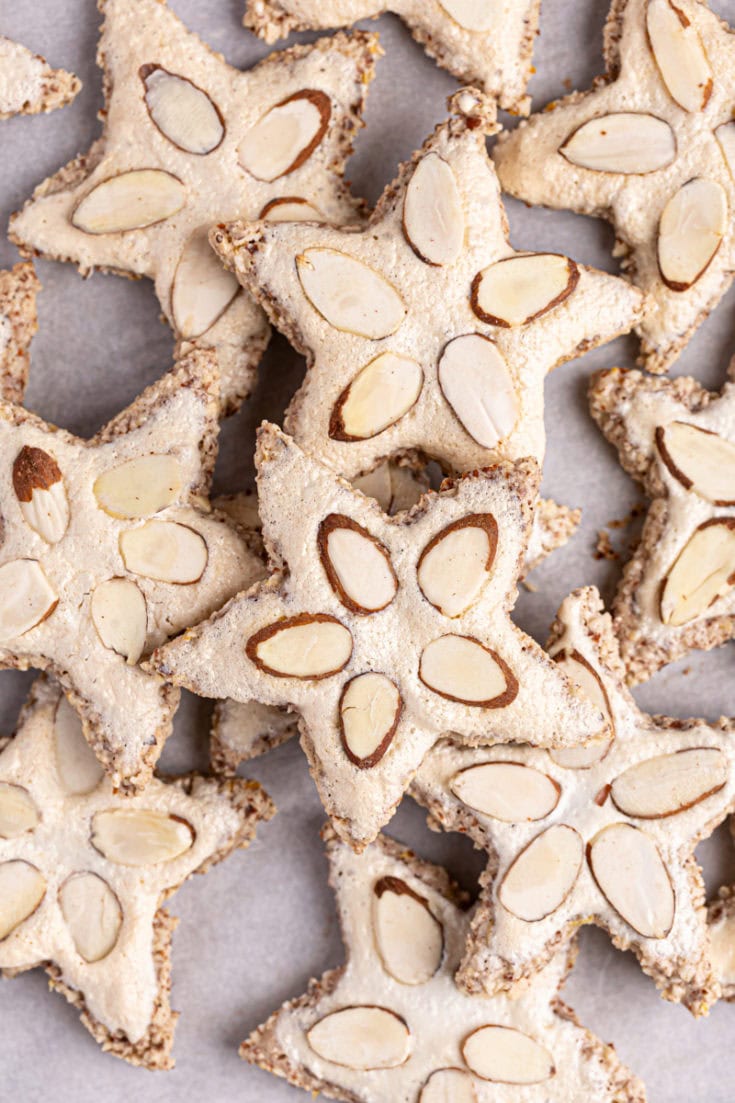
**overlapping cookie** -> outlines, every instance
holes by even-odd
[[[605,31],[606,76],[598,80],[589,93],[574,93],[538,114],[499,141],[494,156],[503,189],[525,201],[607,218],[613,223],[617,239],[616,252],[631,279],[646,292],[646,312],[637,330],[642,340],[640,364],[652,372],[665,372],[730,285],[735,264],[735,125],[731,111],[735,100],[735,41],[731,29],[699,0],[614,0]]]
[[[11,270],[0,270],[0,395],[9,402],[21,402],[25,391],[30,363],[30,344],[38,328],[37,320],[36,297],[41,285],[30,262],[17,263]]]
[[[711,946],[711,954],[716,975],[720,985],[722,998],[729,1002],[735,1001],[735,891],[732,886],[724,886],[719,889],[717,896],[710,904],[708,910],[708,921]],[[730,819],[730,832],[733,833],[733,819]]]
[[[496,130],[494,104],[477,91],[465,90],[450,99],[453,118],[441,125],[385,191],[367,228],[361,232],[304,224],[233,223],[212,230],[213,247],[308,361],[307,375],[287,414],[286,427],[304,449],[350,479],[396,452],[414,451],[438,461],[447,473],[470,470],[497,459],[544,456],[543,387],[549,369],[631,328],[640,317],[641,294],[625,281],[588,268],[555,253],[519,254],[510,247],[498,182],[486,150],[485,137]]]
[[[194,344],[218,350],[224,410],[233,410],[248,393],[269,334],[264,315],[220,266],[207,244],[207,231],[214,221],[239,217],[281,219],[321,218],[338,223],[360,220],[361,204],[351,197],[343,179],[344,161],[350,153],[379,49],[374,34],[342,35],[270,56],[248,73],[230,67],[195,36],[159,0],[99,0],[105,16],[98,59],[105,72],[106,103],[103,135],[89,150],[42,184],[11,224],[11,238],[23,251],[74,262],[84,274],[96,268],[155,280],[157,297],[184,353]]]
[[[519,1099],[563,1103],[644,1103],[644,1086],[618,1059],[614,1049],[584,1029],[558,995],[575,954],[568,947],[558,952],[528,991],[515,1001],[503,996],[490,1000],[470,996],[458,989],[452,977],[462,954],[470,920],[446,871],[425,862],[383,835],[360,857],[351,852],[328,828],[324,833],[348,963],[312,981],[306,994],[284,1005],[241,1045],[241,1056],[309,1092],[355,1103],[445,1103],[497,1103]]]
[[[0,85],[0,119],[6,119],[18,114],[33,114],[49,112],[71,103],[81,89],[81,83],[75,75],[62,69],[52,69],[43,57],[4,36],[0,36],[0,71],[2,78]]]
[[[84,740],[79,720],[56,685],[42,679],[35,683],[16,736],[0,752],[0,971],[8,977],[42,964],[51,978],[50,985],[80,1010],[82,1023],[106,1051],[137,1065],[160,1070],[173,1067],[171,1052],[177,1013],[170,1009],[171,940],[177,921],[160,905],[193,873],[203,873],[235,849],[250,844],[259,822],[269,819],[276,809],[258,783],[239,779],[220,780],[192,774],[173,779],[153,779],[140,797],[118,796]]]
[[[613,735],[606,744],[573,750],[547,751],[525,746],[471,751],[445,740],[423,762],[411,791],[443,827],[468,833],[491,857],[458,981],[470,992],[491,994],[512,989],[542,968],[583,923],[603,926],[619,949],[631,949],[667,999],[684,1003],[694,1015],[705,1014],[719,992],[709,949],[703,882],[693,849],[735,808],[735,722],[722,720],[717,725],[649,716],[641,712],[624,686],[624,673],[612,628],[595,589],[578,590],[563,603],[549,649],[562,668],[610,717]]]

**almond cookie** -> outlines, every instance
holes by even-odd
[[[343,178],[344,163],[351,151],[379,48],[376,36],[357,32],[274,54],[246,73],[227,65],[157,0],[99,0],[105,16],[97,59],[105,74],[106,103],[103,134],[88,151],[41,184],[23,210],[12,218],[11,238],[24,252],[74,262],[85,275],[95,268],[154,280],[159,302],[183,352],[195,345],[216,348],[219,357],[224,411],[234,410],[248,393],[269,333],[264,314],[221,266],[206,243],[210,224],[226,218],[316,218],[339,223],[359,220],[362,205],[351,197]]]
[[[538,28],[540,0],[326,0],[248,0],[244,24],[270,44],[296,30],[318,30],[350,25],[361,19],[376,17],[390,10],[403,20],[413,36],[437,62],[464,82],[476,84],[497,100],[502,108],[517,113],[528,114],[531,98],[524,93],[532,72],[532,51]]]
[[[721,997],[728,1002],[735,1001],[735,891],[732,886],[722,886],[719,891],[717,898],[709,905],[708,918],[712,960],[717,978],[721,988]],[[733,834],[733,822],[731,818],[730,830]]]
[[[0,119],[7,119],[17,114],[33,114],[50,112],[71,103],[82,87],[80,80],[73,74],[62,69],[52,69],[43,57],[4,36],[0,36]]]
[[[36,304],[36,298],[41,286],[31,262],[17,263],[11,270],[0,270],[0,395],[9,402],[21,403],[25,391],[30,363],[30,344],[38,328]]]
[[[137,665],[139,659],[166,639],[215,610],[250,582],[259,564],[224,517],[212,513],[205,496],[216,455],[219,405],[214,353],[195,350],[88,442],[79,439],[17,406],[0,401],[0,496],[4,527],[0,561],[0,666],[49,669],[59,678],[82,717],[87,738],[117,787],[136,789],[145,785],[169,731],[179,692]]]
[[[698,0],[614,0],[605,31],[606,75],[587,93],[575,93],[551,105],[499,141],[494,154],[503,190],[525,201],[610,219],[616,231],[616,251],[629,277],[646,293],[646,311],[637,331],[641,338],[640,364],[653,372],[665,372],[728,288],[735,268],[735,124],[731,115],[735,93],[735,40],[729,27]]]
[[[376,504],[310,456],[273,425],[260,429],[256,454],[260,512],[273,572],[268,580],[239,595],[208,620],[152,654],[149,668],[203,696],[295,707],[301,715],[303,745],[322,800],[339,833],[359,850],[372,840],[391,815],[428,748],[449,729],[472,744],[520,739],[531,730],[540,745],[575,745],[608,731],[603,712],[574,687],[555,663],[509,620],[538,488],[539,471],[533,460],[505,463],[466,476],[423,498],[415,509],[391,519]]]
[[[458,980],[469,992],[491,994],[512,989],[547,964],[558,947],[586,922],[605,928],[617,948],[632,950],[667,999],[685,1004],[694,1015],[705,1014],[719,991],[709,952],[702,876],[693,850],[735,807],[735,721],[722,720],[717,724],[649,716],[641,712],[624,686],[624,672],[612,628],[596,589],[575,591],[563,604],[552,634],[550,652],[565,672],[609,715],[613,736],[605,745],[549,752],[526,746],[471,751],[446,740],[424,759],[411,791],[444,828],[466,832],[492,855]]]
[[[395,452],[413,450],[439,462],[448,474],[482,466],[495,459],[542,458],[544,449],[543,394],[545,376],[552,367],[631,328],[640,316],[641,294],[626,282],[552,253],[518,254],[510,247],[497,178],[487,155],[485,136],[496,131],[495,105],[479,92],[464,90],[449,100],[453,118],[442,124],[386,190],[366,230],[358,232],[304,224],[234,223],[211,231],[213,246],[308,362],[307,376],[287,415],[286,428],[304,448],[350,479]]]
[[[614,606],[615,624],[630,682],[635,684],[694,648],[710,649],[735,635],[735,382],[727,382],[719,395],[705,390],[694,378],[653,379],[638,372],[615,369],[598,374],[590,389],[590,409],[601,430],[618,450],[622,467],[642,484],[652,499],[639,545],[625,568]]]
[[[470,921],[456,887],[442,868],[422,861],[393,840],[381,835],[363,855],[357,856],[326,827],[324,835],[348,963],[311,982],[306,995],[285,1004],[241,1045],[240,1056],[310,1092],[353,1103],[489,1103],[501,1100],[537,1099],[552,1103],[644,1103],[644,1085],[618,1060],[615,1050],[583,1028],[558,996],[575,955],[567,949],[558,952],[527,992],[515,1001],[503,996],[490,1000],[469,996],[456,986],[452,977],[462,954]]]
[[[50,984],[80,1010],[82,1023],[105,1050],[133,1064],[161,1070],[173,1067],[171,1051],[177,1013],[170,1008],[171,937],[177,922],[161,905],[192,873],[203,873],[238,847],[250,845],[259,822],[270,819],[276,808],[257,782],[240,779],[218,780],[194,774],[151,781],[144,794],[134,798],[118,795],[84,740],[79,719],[55,684],[39,679],[23,711],[17,735],[6,743],[0,755],[0,972],[9,977],[43,963],[51,979]]]

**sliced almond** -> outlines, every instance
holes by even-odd
[[[662,585],[660,601],[660,612],[663,623],[676,627],[682,626],[705,614],[712,604],[731,590],[735,581],[735,518],[716,518],[700,526],[689,539],[671,568]]]
[[[648,0],[646,16],[648,34],[652,52],[666,87],[676,103],[689,113],[703,110],[711,97],[713,86],[713,73],[698,31],[681,9],[669,0]]]
[[[32,559],[17,559],[0,566],[0,638],[7,640],[24,634],[42,622],[53,613],[58,603],[58,596],[51,586],[39,562]]]
[[[365,615],[385,609],[394,599],[399,586],[387,549],[365,529],[350,518],[340,514],[329,514],[321,524],[317,538],[319,554],[330,585],[346,608],[358,615]]]
[[[33,831],[40,821],[40,815],[35,803],[28,792],[24,787],[14,784],[0,781],[0,838],[15,838],[28,832]]]
[[[733,179],[735,179],[735,119],[722,124],[715,129],[714,133],[720,147],[727,166]]]
[[[210,246],[206,229],[197,231],[190,237],[181,254],[174,276],[171,292],[171,309],[176,329],[185,340],[192,340],[207,332],[224,313],[240,290],[236,277],[224,267]]]
[[[498,892],[500,903],[512,914],[526,922],[540,921],[555,912],[567,898],[578,878],[584,857],[584,844],[578,832],[568,825],[558,824],[548,828],[532,840],[520,853],[505,873]]]
[[[561,794],[560,786],[549,776],[525,764],[503,761],[484,763],[464,769],[455,775],[450,782],[451,791],[467,806],[484,815],[509,823],[541,820],[551,813],[557,805]]]
[[[287,196],[271,200],[265,205],[258,216],[260,220],[275,222],[325,221],[324,215],[314,204],[304,198],[293,196]]]
[[[710,940],[710,954],[715,973],[723,987],[731,987],[735,982],[735,925],[729,916],[725,915],[709,923],[708,928]]]
[[[488,324],[507,328],[524,325],[540,317],[566,300],[573,292],[579,281],[579,270],[576,264],[568,258],[557,254],[540,253],[507,258],[493,264],[478,273],[473,282],[471,292],[471,305],[475,314]]]
[[[225,134],[225,127],[221,113],[209,96],[200,88],[184,77],[171,73],[157,65],[143,65],[139,72],[145,88],[145,101],[152,121],[165,137],[180,149],[191,154],[205,155],[211,152],[221,144]]]
[[[147,608],[145,599],[138,587],[132,580],[121,578],[112,578],[94,588],[90,601],[90,615],[102,643],[107,648],[122,656],[129,665],[136,665],[144,651],[147,634]]]
[[[353,645],[352,634],[337,619],[327,615],[306,613],[268,626],[255,633],[246,643],[246,655],[260,669],[273,676],[320,680],[338,673],[350,662]]]
[[[444,266],[453,263],[460,255],[464,246],[465,222],[462,201],[454,172],[448,163],[436,153],[428,153],[420,160],[415,169],[406,190],[403,214],[403,230],[409,244],[420,259],[433,266]]]
[[[332,326],[341,331],[374,340],[385,338],[396,332],[406,317],[407,309],[397,290],[381,275],[364,263],[349,255],[330,248],[310,248],[296,258],[297,274],[306,297],[317,312]]]
[[[65,696],[61,696],[56,708],[54,720],[54,727],[57,771],[64,790],[71,795],[84,795],[94,790],[104,776],[104,771],[83,735],[81,720],[76,712],[68,702]]]
[[[334,440],[353,441],[372,438],[400,420],[415,404],[421,392],[424,378],[422,368],[415,360],[389,352],[384,352],[364,366],[337,399],[330,418],[329,433]]]
[[[661,169],[673,163],[677,153],[677,144],[674,132],[666,121],[646,113],[622,112],[609,114],[589,120],[570,134],[559,149],[559,153],[572,164],[594,171],[615,174],[647,174]]]
[[[362,1071],[396,1068],[405,1063],[411,1053],[411,1036],[406,1022],[399,1016],[386,1008],[362,1005],[343,1008],[329,1014],[317,1022],[307,1033],[307,1040],[312,1050],[320,1057],[336,1065]]]
[[[640,935],[647,938],[666,938],[673,925],[675,910],[675,897],[669,873],[653,840],[647,833],[629,824],[617,823],[602,829],[588,845],[587,852],[590,869],[600,890],[613,909]]]
[[[723,788],[729,779],[727,762],[722,752],[715,747],[699,747],[654,757],[630,767],[612,782],[610,793],[613,803],[624,814],[637,818],[664,818],[687,810]]]
[[[46,887],[45,879],[36,867],[22,860],[13,860],[0,863],[0,941],[8,937],[15,929],[35,912],[44,898]]]
[[[566,675],[600,710],[614,730],[614,723],[608,695],[598,673],[581,653],[575,649],[569,650],[563,649],[553,654],[555,660]],[[602,761],[609,751],[614,739],[610,739],[585,746],[570,748],[553,749],[548,752],[553,761],[558,765],[567,769],[588,769]]]
[[[306,162],[324,138],[331,118],[331,101],[325,93],[317,90],[302,90],[282,101],[267,112],[241,139],[237,151],[240,165],[259,181],[271,182],[294,171]]]
[[[400,983],[413,986],[427,983],[438,970],[443,956],[444,942],[443,926],[430,910],[428,901],[399,878],[389,876],[380,879],[374,886],[373,926],[377,948],[387,972]]]
[[[342,744],[350,760],[361,769],[373,767],[383,758],[394,737],[402,711],[402,702],[400,694],[394,683],[383,674],[369,672],[351,679],[346,685],[341,698],[339,709]]]
[[[111,516],[121,519],[142,519],[158,512],[175,502],[179,498],[183,481],[180,461],[173,455],[152,453],[148,455],[126,461],[106,471],[95,480],[93,491],[98,506]]]
[[[196,583],[202,576],[208,563],[208,550],[206,542],[199,533],[187,526],[173,522],[151,520],[142,526],[120,533],[120,549],[126,568],[133,573],[148,578],[168,583],[182,585]]]
[[[426,1081],[419,1095],[418,1103],[477,1103],[477,1097],[471,1075],[459,1068],[447,1068],[435,1071]]]
[[[59,903],[63,917],[70,931],[75,947],[82,958],[89,963],[102,960],[114,949],[119,936],[123,917],[119,899],[107,883],[99,876],[90,872],[79,872],[67,878],[59,889]]]
[[[445,616],[453,618],[461,615],[478,601],[489,579],[497,548],[498,526],[493,514],[471,514],[451,524],[437,534],[423,550],[417,565],[418,584],[426,600]]]
[[[478,1028],[467,1037],[462,1046],[463,1057],[469,1069],[483,1080],[501,1083],[524,1084],[540,1083],[553,1077],[556,1070],[550,1054],[542,1045],[526,1034],[514,1028],[493,1024]]]
[[[136,867],[152,865],[173,861],[192,848],[195,840],[195,832],[191,825],[182,818],[151,809],[132,809],[116,808],[96,813],[93,817],[91,843],[105,858],[117,864]]]
[[[375,498],[383,511],[391,515],[409,509],[419,501],[425,489],[425,485],[410,466],[401,465],[392,461],[383,461],[371,471],[352,480],[353,487],[369,497]]]
[[[719,249],[728,225],[728,205],[726,193],[718,182],[704,178],[695,178],[683,185],[669,200],[661,215],[658,238],[658,263],[662,278],[670,289],[679,292],[687,290],[703,275]]]
[[[479,334],[466,334],[454,339],[447,344],[439,361],[438,376],[442,393],[467,433],[482,447],[493,449],[512,432],[519,418],[520,406],[516,388],[505,360],[493,342]]]
[[[658,450],[664,463],[673,476],[686,488],[718,506],[735,506],[735,444],[716,433],[685,422],[675,421],[666,426],[657,427],[655,437]]]
[[[124,173],[104,181],[91,190],[78,204],[71,217],[72,224],[83,232],[95,235],[124,232],[149,226],[168,219],[185,205],[187,198],[185,184],[175,176],[160,169],[139,169]]]
[[[26,523],[49,544],[56,544],[65,534],[69,521],[69,505],[62,473],[56,461],[48,452],[35,447],[23,446],[14,461],[12,474],[14,490]]]
[[[475,32],[490,31],[494,27],[495,13],[488,6],[487,0],[439,0],[439,6],[445,10],[463,29]]]
[[[507,665],[497,653],[487,648],[476,639],[457,635],[444,635],[428,644],[421,655],[419,671],[419,676],[426,686],[441,696],[460,703],[482,708],[503,708],[512,703],[518,692],[518,681]]]

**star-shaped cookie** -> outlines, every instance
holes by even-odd
[[[631,328],[640,316],[641,294],[626,282],[553,254],[518,254],[510,247],[498,182],[486,150],[485,136],[496,131],[494,104],[477,91],[464,90],[449,100],[453,116],[438,129],[385,191],[367,228],[362,232],[305,224],[234,223],[212,230],[213,246],[308,361],[307,375],[287,414],[286,427],[303,447],[349,479],[396,452],[412,450],[439,461],[447,473],[470,470],[497,459],[544,456],[543,384],[552,367]]]
[[[456,888],[442,868],[423,861],[393,840],[381,835],[363,855],[355,855],[327,827],[324,834],[348,962],[312,981],[306,994],[285,1004],[241,1045],[240,1056],[307,1091],[354,1103],[445,1103],[492,1103],[522,1099],[559,1103],[644,1103],[644,1086],[618,1059],[614,1049],[584,1029],[558,995],[575,955],[566,948],[557,953],[528,991],[515,1001],[502,996],[489,1000],[467,995],[454,984],[453,975],[462,953],[470,921]]]
[[[36,296],[41,286],[31,262],[17,263],[11,270],[0,270],[0,395],[9,402],[21,402],[25,391],[30,363],[30,343],[37,330]]]
[[[538,32],[540,0],[388,0],[247,0],[244,24],[270,44],[294,31],[324,29],[350,25],[361,19],[374,18],[389,11],[401,17],[413,36],[437,62],[464,82],[476,84],[498,100],[500,107],[515,113],[527,114],[531,102],[525,91],[532,72],[532,55],[535,36]]]
[[[211,512],[205,495],[216,455],[218,427],[218,393],[214,353],[195,350],[89,441],[83,441],[8,402],[0,402],[0,496],[4,535],[0,549],[0,666],[49,669],[59,678],[82,717],[87,738],[116,785],[132,790],[145,785],[169,731],[179,692],[137,665],[141,656],[187,626],[208,615],[250,582],[260,564],[224,517]]]
[[[75,75],[62,69],[52,69],[43,57],[4,36],[0,36],[0,119],[7,119],[17,114],[33,114],[49,112],[66,105],[72,101],[81,89],[81,83]]]
[[[574,93],[536,115],[497,143],[494,156],[503,190],[526,201],[610,219],[615,229],[617,254],[630,278],[646,293],[646,311],[637,329],[642,341],[640,363],[650,371],[665,372],[729,287],[735,268],[735,38],[730,28],[699,0],[617,0],[612,5],[604,37],[607,72],[588,93]]]
[[[303,451],[275,426],[266,424],[260,430],[256,454],[260,513],[273,571],[269,579],[240,594],[206,622],[153,653],[148,667],[201,695],[293,707],[302,715],[302,743],[323,802],[339,833],[358,849],[367,845],[388,819],[429,747],[450,729],[471,744],[517,739],[531,731],[540,745],[574,745],[606,731],[603,713],[580,693],[540,648],[511,622],[509,615],[526,544],[538,482],[538,468],[531,459],[474,472],[425,497],[411,512],[389,519],[374,502]]]
[[[708,910],[708,919],[712,959],[715,972],[721,988],[721,997],[728,1002],[735,1002],[735,888],[731,886],[721,886],[717,896],[710,904]],[[734,829],[735,821],[731,818],[729,827],[732,836]]]
[[[654,379],[638,372],[613,369],[596,376],[590,388],[590,409],[600,428],[617,449],[624,469],[643,484],[652,500],[639,544],[625,568],[614,606],[616,628],[630,683],[637,683],[694,648],[712,648],[735,636],[735,384],[729,380],[719,394],[706,391],[694,378]]]
[[[106,103],[103,134],[89,150],[39,186],[25,208],[11,219],[11,237],[22,251],[74,262],[84,274],[96,268],[154,280],[160,307],[174,330],[181,352],[195,345],[215,348],[219,356],[224,409],[231,412],[248,393],[269,333],[263,313],[222,268],[206,242],[208,229],[216,221],[238,217],[274,219],[311,217],[339,223],[360,220],[361,204],[351,197],[343,178],[344,162],[350,153],[379,50],[376,36],[359,32],[272,54],[248,73],[229,66],[157,0],[100,0],[105,17],[98,56],[105,73]]]
[[[411,790],[444,828],[466,832],[492,855],[458,980],[470,991],[489,994],[510,989],[536,973],[583,923],[593,923],[605,929],[618,949],[631,949],[667,999],[685,1004],[694,1015],[705,1014],[718,991],[709,949],[702,875],[693,850],[735,807],[735,722],[723,720],[716,725],[649,716],[639,711],[624,685],[624,674],[611,624],[595,589],[578,590],[563,602],[549,651],[588,694],[608,711],[614,736],[606,745],[552,753],[525,746],[469,751],[446,740],[425,758]]]
[[[256,782],[240,779],[218,780],[194,774],[170,779],[153,779],[142,795],[132,798],[117,794],[84,740],[79,719],[56,685],[41,678],[34,686],[17,733],[0,752],[0,972],[10,976],[43,964],[51,978],[50,984],[80,1010],[82,1023],[106,1051],[137,1065],[161,1069],[172,1068],[171,1050],[177,1013],[170,1008],[171,937],[177,922],[161,905],[192,873],[203,873],[238,847],[251,843],[258,824],[274,815],[274,804]]]

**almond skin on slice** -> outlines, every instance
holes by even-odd
[[[658,238],[658,265],[663,280],[670,289],[677,292],[686,291],[704,274],[719,249],[728,224],[728,205],[726,193],[718,182],[704,178],[696,178],[687,182],[670,198],[661,215]]]
[[[713,73],[698,31],[690,22],[686,15],[670,0],[648,0],[646,22],[651,50],[665,85],[675,102],[688,112],[702,111],[709,101],[713,88]]]
[[[284,196],[270,201],[264,206],[258,217],[261,220],[273,222],[324,221],[323,213],[311,202],[301,197],[293,196]]]
[[[389,352],[384,352],[364,366],[337,399],[330,417],[329,434],[332,439],[349,442],[372,438],[400,420],[415,404],[422,390],[424,378],[422,368],[415,360]]]
[[[503,708],[512,703],[518,692],[518,681],[508,666],[497,653],[487,648],[476,639],[457,635],[445,635],[429,643],[420,657],[419,677],[429,689],[447,699],[474,707],[491,708]]]
[[[332,110],[330,98],[320,90],[302,90],[282,101],[267,112],[242,138],[238,147],[239,164],[259,181],[270,182],[291,173],[303,165],[322,141],[329,125]]]
[[[186,340],[192,340],[208,331],[227,309],[240,290],[239,284],[235,276],[225,269],[211,247],[205,230],[198,230],[190,237],[181,254],[175,273],[171,291],[171,311],[178,333]]]
[[[62,474],[57,462],[48,452],[36,447],[24,446],[19,452],[14,462],[12,471],[13,487],[26,523],[49,544],[58,543],[65,533],[69,522],[69,505]]]
[[[379,340],[395,333],[406,317],[407,309],[397,290],[386,280],[366,264],[342,252],[330,248],[314,247],[296,257],[297,274],[303,291],[308,301],[326,322],[338,330],[373,340]]]
[[[662,583],[660,601],[661,622],[676,627],[682,626],[705,614],[708,608],[729,591],[735,583],[735,518],[715,518],[699,526],[684,547]]]
[[[174,522],[152,520],[139,527],[121,533],[119,541],[121,554],[126,567],[132,573],[159,581],[180,585],[187,585],[199,581],[205,571],[208,560],[208,550],[206,542],[200,534],[188,526]]]
[[[0,863],[0,941],[4,940],[22,923],[34,914],[45,896],[46,882],[39,870],[31,864],[22,860],[13,860]]]
[[[372,768],[382,759],[392,742],[401,716],[403,705],[399,691],[393,682],[383,674],[370,672],[355,677],[346,684],[340,701],[339,712],[342,744],[349,759],[361,769]]]
[[[665,938],[672,929],[675,912],[675,896],[670,877],[656,845],[649,835],[640,829],[624,823],[617,823],[602,829],[588,845],[587,856],[590,869],[599,889],[610,905],[633,929],[646,938]]]
[[[195,833],[190,824],[180,817],[149,809],[129,809],[118,808],[96,813],[92,819],[91,845],[107,859],[117,864],[136,867],[158,864],[175,860],[190,849],[194,845]]]
[[[469,1069],[483,1080],[501,1083],[526,1084],[540,1083],[549,1079],[555,1074],[555,1067],[549,1052],[530,1036],[516,1029],[500,1025],[490,1024],[477,1029],[466,1038],[462,1047],[462,1054]]]
[[[718,748],[700,747],[654,757],[630,767],[612,782],[610,790],[611,799],[620,812],[631,817],[644,819],[665,818],[687,810],[723,788],[729,778],[726,758]]]
[[[317,1022],[307,1033],[308,1044],[317,1055],[333,1064],[359,1071],[396,1068],[405,1063],[411,1053],[411,1035],[406,1022],[394,1012],[379,1006],[363,1005],[348,1007],[332,1012]]]
[[[480,334],[467,334],[455,338],[446,345],[439,362],[438,377],[442,393],[466,432],[482,447],[493,449],[512,432],[519,418],[520,410],[516,388],[505,360],[493,342]]]
[[[450,782],[451,791],[467,806],[484,815],[509,823],[525,822],[541,820],[551,813],[557,805],[561,794],[561,788],[551,777],[523,764],[506,761],[496,761],[469,767],[457,773]]]
[[[272,624],[258,631],[246,642],[246,656],[260,669],[271,676],[316,680],[333,676],[343,670],[350,660],[353,647],[352,634],[337,619],[328,615],[304,613]]]
[[[499,901],[507,911],[526,922],[540,921],[555,912],[566,899],[577,881],[584,857],[584,844],[578,832],[568,825],[560,824],[549,827],[533,839],[520,853],[505,873],[498,892]]]
[[[592,171],[619,174],[643,175],[664,168],[673,162],[678,151],[675,134],[667,122],[647,113],[621,112],[606,115],[590,120],[571,133],[559,149],[559,153],[569,162]]]
[[[566,300],[573,292],[579,281],[579,270],[576,264],[564,255],[539,253],[507,258],[494,263],[477,274],[473,280],[471,292],[471,305],[474,312],[481,320],[491,325],[507,328],[524,325],[540,317]]]
[[[567,676],[600,710],[606,718],[614,733],[614,722],[607,692],[597,672],[581,653],[575,649],[563,649],[553,654],[553,657]],[[588,769],[602,761],[609,751],[615,738],[581,747],[554,749],[549,750],[549,755],[556,764],[567,769]]]
[[[461,255],[465,237],[465,221],[461,197],[454,172],[448,163],[436,153],[429,153],[419,160],[406,190],[403,213],[403,232],[410,246],[420,259],[431,266],[444,266],[452,263]]]
[[[365,529],[346,515],[330,514],[321,523],[317,538],[319,555],[330,585],[344,606],[356,615],[368,615],[382,610],[392,603],[397,593],[398,583],[387,549]]]
[[[98,507],[111,516],[120,519],[143,519],[162,510],[177,501],[182,489],[182,471],[178,460],[174,455],[152,453],[145,456],[126,461],[101,474],[94,482],[93,491]]]
[[[99,875],[89,872],[81,872],[71,875],[59,888],[59,906],[78,952],[85,961],[90,963],[102,960],[113,950],[118,940],[123,917],[119,899],[107,883]]]
[[[445,616],[453,618],[465,613],[479,598],[489,578],[497,550],[498,530],[497,522],[492,514],[472,514],[452,523],[436,535],[423,550],[417,564],[417,580],[423,595],[430,604]]]
[[[84,737],[80,718],[63,695],[57,705],[54,721],[54,728],[57,772],[64,790],[71,795],[83,795],[89,793],[95,789],[104,776],[104,770]]]
[[[168,172],[157,169],[139,169],[124,173],[104,181],[91,190],[78,204],[71,217],[72,225],[86,233],[93,235],[124,232],[143,228],[164,221],[180,210],[186,202],[186,189],[182,181]]]
[[[199,155],[206,155],[218,147],[224,138],[225,128],[221,113],[209,96],[199,87],[186,78],[168,71],[157,65],[150,64],[140,67],[139,74],[145,89],[145,100],[151,120],[165,137],[184,152]]]
[[[413,890],[403,880],[389,875],[380,879],[374,887],[373,927],[377,947],[385,969],[397,982],[411,986],[425,984],[434,976],[440,966],[444,951],[443,926],[432,913],[427,900]]]
[[[735,445],[714,432],[683,422],[675,421],[665,427],[657,426],[655,434],[656,444],[661,458],[670,472],[684,487],[718,506],[735,506]]]
[[[124,578],[112,578],[94,588],[90,601],[90,615],[103,646],[121,655],[131,667],[138,662],[144,650],[147,634],[147,608],[145,598],[134,581]]]
[[[492,9],[487,5],[487,0],[439,0],[439,5],[457,23],[464,29],[474,32],[480,32],[489,30],[493,27],[496,16]]]
[[[40,821],[40,815],[35,803],[28,792],[24,787],[9,782],[0,782],[0,838],[15,838],[28,832],[33,831]]]
[[[12,560],[0,567],[0,638],[9,639],[26,633],[49,617],[55,609],[59,599],[49,582],[39,562],[32,559]]]
[[[477,1097],[471,1076],[463,1070],[458,1068],[447,1068],[434,1071],[424,1085],[420,1093],[418,1103],[477,1103]]]

